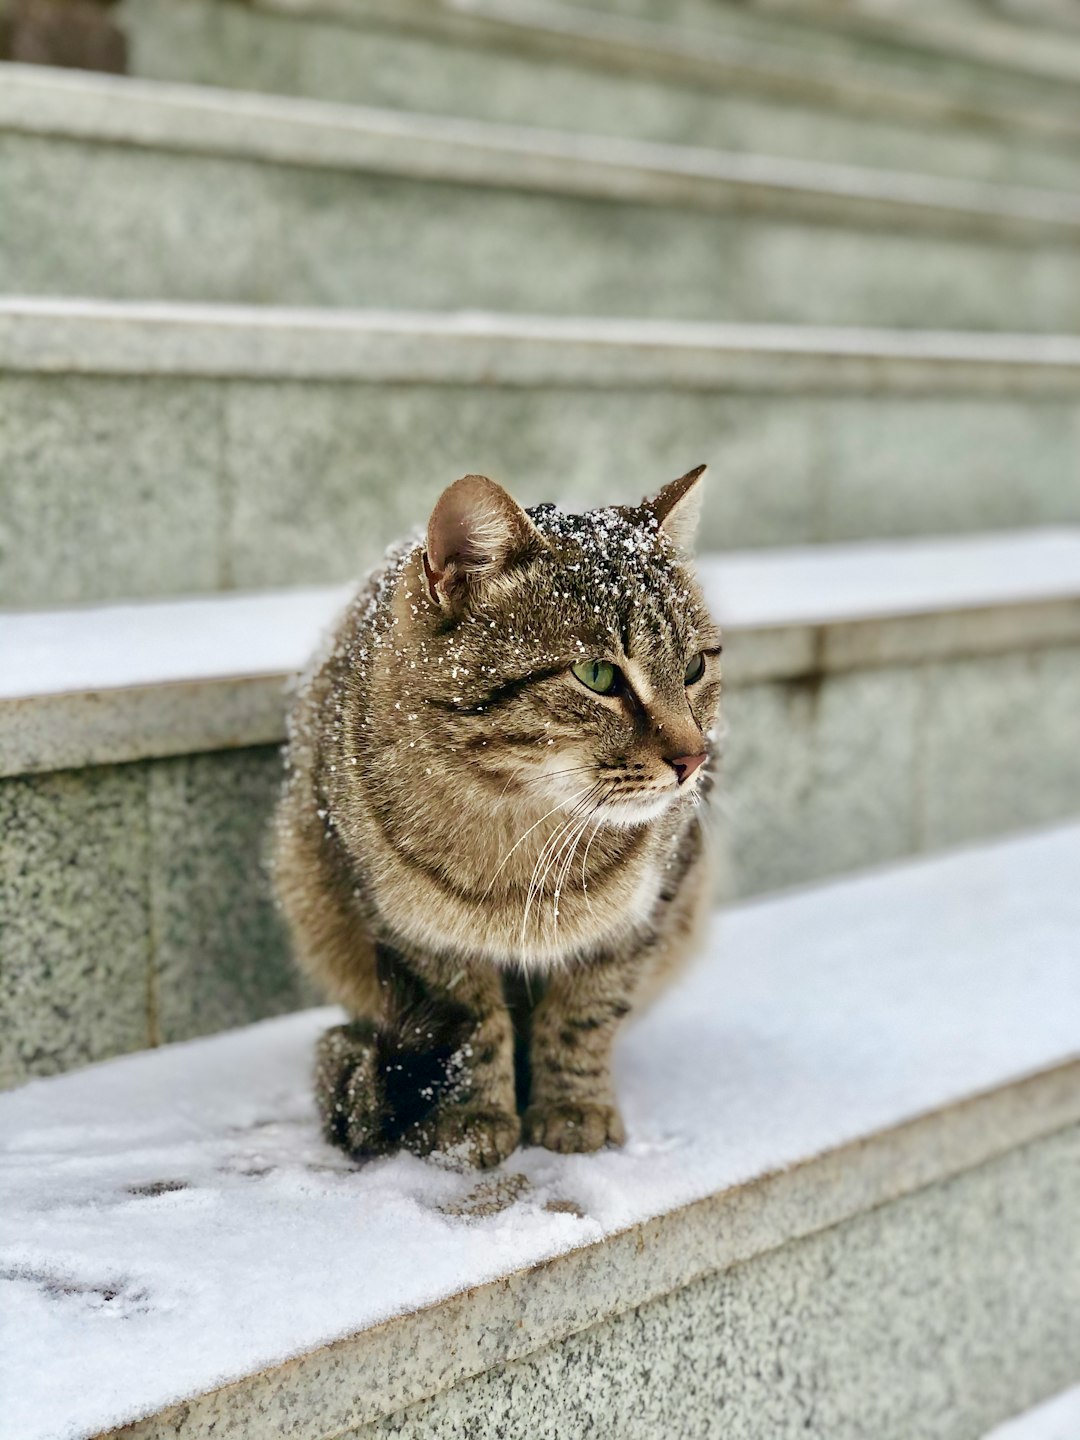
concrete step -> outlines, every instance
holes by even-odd
[[[260,860],[268,817],[277,793],[287,687],[346,593],[334,589],[3,616],[0,626],[0,869],[8,894],[0,1026],[0,1084],[296,1008],[305,999],[289,963]],[[731,852],[732,886],[746,895],[1080,814],[1080,758],[1074,717],[1080,712],[1080,531],[728,555],[704,560],[701,572],[726,630],[727,739],[718,827]]]
[[[837,4],[830,0],[753,0],[749,6],[734,0],[608,0],[604,8],[629,17],[765,40],[780,38],[814,56],[841,54],[856,62],[869,56],[924,67],[939,79],[971,79],[974,72],[997,84],[1011,84],[1021,77],[1043,86],[1043,93],[1058,91],[1063,100],[1080,75],[1080,47],[1076,44],[1075,23],[1061,23],[1067,15],[1075,17],[1075,6],[1064,0],[1054,23],[1032,23],[1039,5],[1028,0],[982,8],[980,13],[932,0],[920,5],[901,0],[894,3]],[[575,9],[595,10],[596,0],[559,0]]]
[[[126,0],[119,13],[130,44],[132,73],[148,78],[214,85],[572,130],[984,179],[1076,188],[1080,173],[1076,152],[1080,114],[1042,84],[995,83],[984,75],[944,75],[911,60],[821,52],[809,66],[805,52],[778,24],[771,39],[670,25],[542,0],[472,0],[467,6],[433,4],[426,0],[207,0]]]
[[[320,1010],[35,1084],[0,1099],[0,1201],[12,1231],[1,1260],[10,1373],[0,1425],[5,1440],[112,1435],[224,1440],[527,1435],[542,1440],[713,1434],[715,1416],[746,1437],[872,1435],[878,1440],[966,1440],[1076,1378],[1075,1317],[1080,1306],[1074,1173],[1080,1156],[1079,828],[1074,826],[731,910],[713,925],[705,959],[622,1039],[616,1077],[630,1137],[624,1150],[574,1158],[524,1149],[485,1179],[401,1156],[358,1169],[320,1141],[309,1091],[312,1042],[338,1012]]]
[[[1080,196],[1062,192],[503,126],[472,121],[10,66],[0,86],[0,187],[11,198],[0,235],[0,291],[19,293],[434,308],[468,307],[698,319],[1048,330],[1080,329]]]
[[[985,1440],[1076,1440],[1080,1435],[1080,1385],[1076,1385],[996,1427],[986,1435]]]
[[[707,548],[729,548],[1080,523],[1080,341],[1075,338],[829,330],[466,314],[289,311],[112,303],[0,301],[0,443],[0,604],[12,607],[349,580],[377,559],[386,544],[421,521],[455,467],[493,474],[529,503],[552,498],[572,507],[620,500],[701,459],[714,467],[702,534]]]

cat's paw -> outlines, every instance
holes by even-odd
[[[448,1161],[458,1161],[475,1168],[486,1169],[496,1166],[509,1157],[519,1144],[522,1124],[516,1113],[494,1109],[484,1109],[449,1104],[440,1108],[431,1118],[412,1128],[403,1139],[405,1146],[416,1154],[425,1155],[436,1154]]]
[[[583,1153],[595,1151],[606,1145],[622,1145],[626,1137],[622,1120],[614,1106],[605,1104],[576,1102],[532,1104],[524,1115],[523,1136],[525,1143],[538,1145],[562,1153]]]
[[[384,1134],[384,1096],[377,1045],[373,1029],[362,1021],[332,1028],[321,1037],[317,1047],[315,1092],[324,1136],[328,1141],[356,1157],[380,1153],[386,1149]]]

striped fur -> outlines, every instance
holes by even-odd
[[[710,762],[680,783],[671,758],[713,752],[720,705],[719,635],[686,557],[700,495],[700,471],[693,471],[644,504],[569,515],[547,505],[525,512],[491,481],[471,475],[443,492],[423,540],[400,546],[347,609],[330,647],[302,689],[291,723],[286,784],[276,833],[275,882],[299,959],[355,1019],[325,1036],[318,1055],[317,1091],[327,1137],[358,1156],[405,1145],[418,1153],[448,1150],[477,1165],[498,1164],[522,1138],[560,1150],[590,1150],[623,1137],[610,1079],[611,1050],[619,1025],[659,985],[691,947],[708,892],[698,807],[710,785]],[[594,658],[615,664],[625,679],[619,694],[597,695],[572,673],[572,665]],[[686,685],[686,665],[704,652],[704,674]]]

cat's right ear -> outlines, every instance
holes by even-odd
[[[429,596],[441,609],[455,609],[463,603],[471,587],[493,576],[536,543],[539,535],[527,514],[502,487],[484,476],[468,475],[451,484],[441,495],[430,517],[423,563]]]

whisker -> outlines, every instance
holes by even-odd
[[[556,861],[556,876],[553,894],[553,915],[554,931],[557,938],[559,914],[559,903],[576,851],[592,817],[593,811],[587,810],[574,831],[570,841],[562,849],[567,852],[565,861],[560,864],[559,860]]]
[[[582,807],[587,808],[600,782],[595,782],[578,800],[569,816],[555,831],[542,848],[535,863],[526,896],[521,931],[521,944],[525,944],[529,917],[534,900],[541,893],[549,871],[551,862],[579,817]]]
[[[488,888],[483,894],[485,899],[489,896],[497,878],[516,850],[528,837],[541,824],[560,809],[586,794],[591,787],[586,787],[586,789],[562,800],[554,806],[524,832],[506,853],[493,875]]]
[[[520,781],[520,788],[523,789],[550,779],[572,774],[592,771],[596,768],[592,763],[588,763],[556,771],[545,771],[526,780]],[[508,779],[500,792],[500,799],[504,796],[508,788],[519,777],[513,773]]]
[[[591,901],[589,900],[586,870],[589,852],[603,822],[603,816],[598,813],[592,833],[588,840],[583,854],[581,871],[582,879],[582,890],[588,907],[591,911]],[[595,807],[594,814],[599,811],[602,805],[608,797],[603,797]]]

